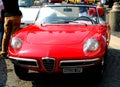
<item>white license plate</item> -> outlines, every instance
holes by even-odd
[[[63,73],[82,73],[83,71],[83,69],[81,68],[64,68],[63,71]]]

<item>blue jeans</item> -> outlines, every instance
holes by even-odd
[[[0,23],[0,51],[2,48],[2,39],[4,31],[4,24],[1,20]]]

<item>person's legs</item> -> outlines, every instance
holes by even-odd
[[[10,38],[11,32],[11,21],[9,17],[5,17],[4,30],[4,32],[2,42],[2,52],[1,50],[0,55],[3,55],[1,56],[6,57],[7,53],[7,46]]]
[[[2,50],[2,39],[4,31],[4,22],[2,21],[0,21],[0,50]]]
[[[16,30],[17,32],[19,28],[20,30],[20,26],[21,18],[20,16],[12,16],[10,17],[5,17],[4,30],[4,32],[2,42],[2,52],[1,50],[0,55],[2,55],[4,57],[8,56],[7,55],[8,45],[10,38],[10,36],[16,32]]]
[[[19,16],[13,16],[12,18],[11,16],[12,22],[12,30],[11,34],[13,34],[20,29],[21,17]]]
[[[21,18],[20,16],[12,16],[10,17],[5,17],[4,30],[4,32],[2,42],[2,52],[1,50],[0,55],[3,55],[1,56],[6,57],[7,55],[8,45],[10,38],[11,35],[15,33],[19,28],[20,30],[20,26]]]

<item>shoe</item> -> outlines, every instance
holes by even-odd
[[[5,52],[0,52],[0,56],[4,58],[7,58],[7,53]]]

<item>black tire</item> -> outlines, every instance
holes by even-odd
[[[108,54],[108,49],[106,47],[106,52],[105,52],[103,61],[96,66],[95,69],[96,76],[99,78],[102,78],[106,67],[107,61],[106,63]]]
[[[103,71],[105,71],[107,64],[109,60],[108,59],[108,48],[106,48],[106,51],[104,55],[103,66]]]
[[[94,72],[97,77],[101,77],[103,73],[103,67],[102,63],[98,63],[100,64],[96,65],[95,69],[94,67]]]
[[[92,80],[90,81],[95,81],[99,82],[103,77],[103,71],[102,66],[103,68],[102,63],[100,63],[96,65],[90,68],[92,69],[89,71],[89,76],[88,77]]]
[[[14,66],[14,70],[17,76],[21,79],[27,79],[28,77],[28,69],[20,67],[21,66],[15,65]]]

